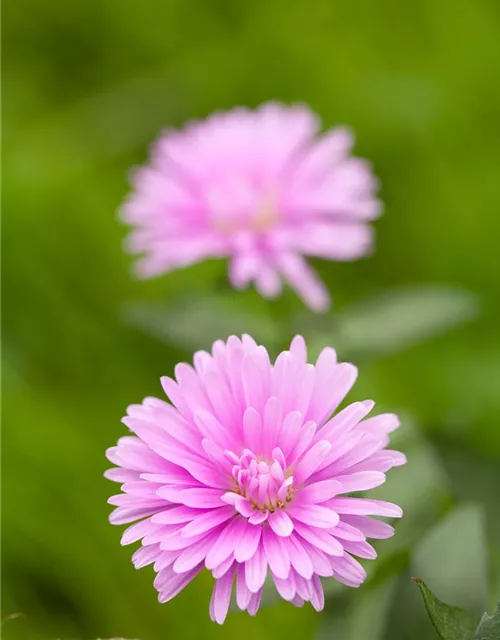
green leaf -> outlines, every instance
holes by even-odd
[[[422,576],[440,598],[454,605],[480,613],[485,610],[488,596],[488,572],[487,547],[484,512],[482,506],[475,504],[466,504],[458,507],[434,526],[424,537],[415,551],[412,564],[414,573]]]
[[[423,342],[469,320],[477,316],[479,309],[477,299],[466,291],[443,286],[427,286],[408,288],[386,292],[358,305],[352,307],[340,315],[337,321],[337,327],[341,349],[350,353],[358,353],[374,355],[399,351]]]
[[[420,590],[429,616],[433,625],[439,636],[443,640],[471,640],[477,625],[477,618],[472,615],[468,612],[462,609],[448,605],[438,600],[428,587],[421,579],[413,578]]]
[[[252,307],[244,307],[236,302],[234,296],[210,295],[199,294],[194,297],[171,300],[168,304],[132,305],[125,309],[125,320],[129,324],[168,344],[180,346],[190,351],[202,348],[210,348],[215,340],[220,339],[226,340],[229,335],[250,333],[257,341],[272,347],[278,342],[280,334],[280,324]]]
[[[473,640],[500,640],[500,601],[496,607],[493,616],[489,616],[486,612],[481,619],[480,623],[474,635]]]

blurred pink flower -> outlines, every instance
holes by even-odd
[[[234,287],[243,288],[252,280],[262,296],[275,297],[280,293],[282,280],[287,281],[313,310],[324,310],[329,304],[329,293],[304,259],[304,255],[344,261],[360,258],[369,252],[372,242],[372,231],[368,222],[380,215],[380,203],[374,195],[378,185],[367,162],[349,155],[353,142],[353,136],[344,128],[333,129],[318,138],[319,120],[305,105],[288,107],[275,103],[266,103],[255,111],[242,108],[215,114],[204,121],[191,123],[181,132],[169,130],[156,142],[149,167],[138,169],[132,179],[134,191],[123,207],[122,219],[135,227],[128,238],[128,250],[145,255],[137,264],[137,272],[141,277],[148,278],[210,258],[230,257],[229,278]]]
[[[165,376],[161,383],[172,404],[149,397],[140,405],[131,405],[123,421],[135,435],[123,437],[106,453],[109,460],[118,466],[105,473],[110,480],[122,483],[122,492],[108,501],[117,507],[109,518],[114,525],[140,520],[125,531],[121,540],[124,545],[141,540],[143,545],[132,556],[137,568],[153,563],[160,603],[172,599],[206,566],[216,580],[210,606],[210,617],[222,625],[227,613],[234,580],[238,607],[254,615],[258,610],[264,582],[268,573],[281,597],[298,606],[309,600],[317,611],[322,609],[325,598],[319,577],[331,577],[348,586],[357,587],[365,580],[365,571],[353,555],[373,560],[377,554],[366,538],[390,538],[394,528],[367,516],[401,517],[400,507],[384,501],[342,496],[357,491],[365,491],[384,483],[386,470],[405,463],[404,454],[387,449],[388,433],[398,427],[398,417],[389,413],[365,419],[375,403],[371,401],[355,402],[331,417],[355,381],[357,370],[351,363],[337,363],[335,351],[325,347],[314,365],[307,363],[306,345],[299,335],[272,365],[266,349],[247,336],[213,344],[212,354],[202,351],[194,355],[194,368],[184,363],[175,368],[176,381]]]

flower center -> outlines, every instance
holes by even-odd
[[[280,448],[275,448],[272,453],[272,459],[268,460],[261,456],[256,456],[250,449],[244,449],[242,454],[239,458],[231,452],[230,457],[235,463],[232,470],[232,475],[236,484],[235,493],[245,497],[256,510],[273,512],[285,506],[293,499],[294,491],[293,486],[293,478],[290,474],[292,470],[287,470],[284,456]]]
[[[266,190],[261,196],[257,198],[256,207],[255,203],[250,208],[245,202],[242,206],[242,210],[240,214],[235,214],[233,209],[228,209],[226,204],[217,206],[213,204],[215,212],[213,219],[213,224],[214,228],[224,235],[230,235],[237,231],[244,229],[259,234],[263,234],[270,229],[276,226],[278,222],[278,215],[275,196],[271,190]]]

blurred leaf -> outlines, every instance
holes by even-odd
[[[485,610],[488,593],[487,544],[485,532],[485,520],[483,510],[479,505],[470,504],[458,507],[426,534],[414,553],[413,564],[414,573],[424,576],[426,581],[441,598],[455,605],[480,612]]]
[[[417,578],[413,578],[420,590],[429,616],[435,629],[442,640],[471,640],[475,629],[477,625],[477,619],[465,610],[455,607],[450,606],[438,600],[424,582]]]
[[[349,353],[374,354],[383,354],[402,350],[423,342],[473,318],[478,315],[478,303],[476,298],[468,292],[443,286],[428,286],[402,289],[384,293],[358,305],[353,306],[338,317],[336,326],[340,347]]]
[[[401,427],[391,435],[391,448],[402,451],[407,457],[407,464],[391,470],[387,475],[387,483],[369,492],[371,498],[388,500],[401,506],[404,512],[404,517],[396,523],[396,535],[390,539],[378,541],[377,548],[379,559],[376,563],[369,563],[367,567],[368,573],[375,572],[376,576],[387,559],[395,555],[408,554],[409,549],[419,542],[424,534],[442,515],[443,507],[450,499],[449,479],[441,460],[433,445],[410,416],[399,411]]]
[[[489,616],[486,612],[482,618],[474,636],[473,640],[500,640],[500,601],[496,607],[493,616]]]
[[[269,347],[277,344],[280,336],[280,324],[254,309],[242,307],[234,296],[208,295],[201,293],[193,296],[171,301],[170,305],[130,305],[125,311],[125,318],[128,323],[164,342],[183,347],[189,351],[204,348],[210,348],[213,342],[218,339],[226,340],[228,336],[249,333],[258,341]]]

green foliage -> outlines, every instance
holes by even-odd
[[[422,580],[415,578],[415,581],[421,592],[423,600],[429,616],[436,631],[442,640],[471,640],[477,625],[477,618],[473,616],[463,609],[450,606],[438,600],[427,586]]]
[[[497,214],[500,130],[497,62],[500,57],[499,4],[494,2],[455,3],[449,0],[419,3],[256,0],[250,3],[221,0],[145,0],[3,1],[3,116],[2,449],[2,614],[23,613],[1,628],[4,640],[40,640],[121,636],[146,640],[187,637],[313,638],[318,624],[329,637],[349,637],[333,630],[347,627],[351,640],[367,640],[370,616],[381,640],[427,640],[425,632],[412,633],[412,621],[421,609],[401,583],[414,546],[454,502],[481,502],[486,512],[493,584],[500,585],[500,526],[497,491],[500,450],[498,372],[500,365],[500,261],[496,259],[500,222]],[[416,423],[405,422],[393,445],[406,451],[410,464],[391,473],[376,497],[400,501],[406,511],[393,539],[375,543],[380,559],[366,564],[370,580],[358,591],[325,581],[330,598],[323,616],[282,603],[265,608],[256,618],[232,614],[222,629],[207,619],[211,579],[204,575],[168,605],[158,605],[149,568],[136,573],[130,563],[130,550],[119,546],[120,530],[109,526],[107,498],[116,489],[102,478],[105,448],[125,432],[119,422],[127,404],[161,392],[159,377],[215,338],[245,329],[278,349],[301,331],[316,350],[328,343],[360,365],[360,378],[349,399],[375,398],[378,411],[406,409]],[[321,116],[325,127],[346,122],[357,134],[356,154],[369,158],[381,180],[385,214],[376,224],[376,247],[372,258],[349,264],[314,261],[333,296],[333,312],[312,320],[289,290],[276,302],[262,301],[252,290],[228,295],[224,262],[208,262],[150,282],[136,282],[130,275],[130,260],[121,249],[125,230],[114,214],[129,188],[125,177],[130,167],[143,162],[155,132],[236,104],[254,105],[266,99],[308,102]],[[385,291],[399,292],[378,309],[360,302]],[[404,613],[400,617],[383,595],[392,588]],[[453,583],[455,571],[448,561],[442,570]]]
[[[500,603],[498,603],[494,612],[493,616],[490,616],[486,613],[484,614],[476,631],[473,640],[500,640]]]
[[[480,613],[485,609],[488,596],[488,571],[486,534],[484,512],[480,506],[472,504],[465,504],[456,508],[427,532],[414,551],[412,569],[415,574],[423,576],[434,592],[446,602]]]

